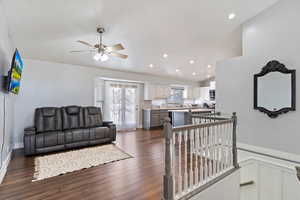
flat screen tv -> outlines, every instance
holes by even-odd
[[[23,67],[23,63],[20,55],[17,49],[16,49],[12,59],[11,68],[8,74],[7,84],[7,88],[8,92],[15,93],[13,94],[18,94],[20,89],[20,84],[22,73]]]

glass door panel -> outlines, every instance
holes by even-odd
[[[125,106],[124,115],[124,126],[128,129],[135,129],[137,126],[137,98],[136,91],[137,93],[137,88],[124,88],[125,96],[124,102]]]
[[[138,116],[138,112],[139,108],[138,103],[139,102],[138,87],[136,84],[122,83],[109,82],[109,84],[106,84],[106,94],[105,107],[108,108],[109,116],[109,120],[113,121],[116,125],[118,130],[131,130],[137,128]]]

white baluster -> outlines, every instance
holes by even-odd
[[[232,123],[231,123],[229,124],[228,125],[228,167],[229,169],[232,165],[232,159],[233,161],[232,156]]]
[[[219,139],[220,141],[220,136],[219,125],[218,125],[215,127],[216,131],[216,172],[215,170],[216,175],[219,173],[220,169],[220,143]]]
[[[231,123],[230,126],[231,127],[230,130],[230,159],[231,163],[230,161],[230,167],[234,166],[233,165],[233,154],[232,150],[233,146],[233,136],[232,138],[233,134],[233,123]]]
[[[218,174],[219,170],[219,164],[220,166],[219,157],[219,126],[217,125],[215,125],[215,155],[216,153],[215,160],[216,165],[215,172],[215,177]]]
[[[209,128],[207,126],[205,129],[205,168],[204,166],[205,172],[205,179],[204,177],[205,183],[208,178],[209,176],[209,154],[208,156],[209,152],[209,132],[208,134],[209,130],[208,132]]]
[[[200,132],[199,134],[200,129],[198,128],[196,129],[195,130],[195,184],[196,186],[199,182],[199,173],[198,168],[199,170],[198,157],[200,152],[199,141],[199,136]]]
[[[226,132],[225,133],[225,128],[226,124],[224,124],[220,126],[220,157],[221,155],[220,164],[220,171],[221,173],[224,169],[224,155],[225,157],[224,152],[224,139]]]
[[[176,138],[177,133],[176,132],[172,132],[173,140],[172,149],[173,147],[173,160],[172,160],[173,162],[172,167],[173,165],[172,171],[173,169],[173,181],[174,179],[173,188],[173,197],[175,197],[176,191],[176,164],[177,166],[176,157],[177,159],[176,154],[176,146],[177,136]]]
[[[223,156],[222,158],[223,149],[222,142],[223,132],[224,134],[222,127],[223,129],[223,125],[219,125],[218,128],[218,164],[219,162],[218,167],[218,172],[219,174],[222,170],[222,162]]]
[[[230,164],[230,153],[229,140],[230,134],[229,136],[229,131],[230,127],[229,129],[229,124],[226,124],[226,140],[225,138],[226,142],[225,140],[226,146],[226,168],[225,166],[226,170],[229,166]]]
[[[216,165],[215,172],[215,176],[218,174],[219,170],[219,126],[217,125],[215,125],[215,147],[216,151],[215,149],[216,154],[215,159]]]
[[[212,157],[211,155],[212,159],[211,157],[212,162],[211,169],[212,169],[211,172],[211,176],[214,176],[215,175],[216,165],[216,132],[215,127],[217,126],[211,126],[211,136],[212,134],[211,139],[212,139],[211,143],[211,147]]]
[[[210,179],[213,173],[213,150],[212,152],[213,148],[213,133],[211,125],[209,128],[209,173]]]
[[[189,133],[190,139],[190,178],[189,176],[190,182],[189,180],[190,184],[189,182],[190,186],[188,187],[192,188],[194,184],[194,180],[193,165],[193,158],[195,153],[194,148],[194,139],[195,129],[191,129]]]
[[[228,143],[228,124],[226,124],[225,127],[225,131],[224,146],[224,155],[225,153],[224,162],[224,168],[227,169],[228,163],[228,145],[227,147]]]
[[[199,137],[200,135],[199,140],[200,138],[199,143],[200,153],[199,157],[200,161],[199,163],[200,177],[200,182],[203,182],[204,176],[204,167],[203,158],[204,152],[203,154],[204,146],[204,134],[205,128],[201,128],[200,130],[199,128],[199,135],[200,133]]]
[[[225,141],[226,133],[226,124],[225,124],[220,127],[221,135],[220,140],[221,138],[221,162],[220,160],[221,166],[220,171],[222,172],[224,169],[225,160],[226,152],[226,148],[224,148],[225,144],[224,139]]]
[[[182,131],[181,131],[179,132],[178,133],[178,194],[180,195],[182,192],[182,161],[181,163],[182,157]]]
[[[184,131],[184,191],[186,192],[188,188],[188,179],[187,164],[188,160],[187,149],[187,142],[188,136],[187,138],[188,132],[189,131]]]

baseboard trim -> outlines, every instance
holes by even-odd
[[[13,145],[13,149],[20,149],[24,148],[24,144],[22,143],[16,143]]]
[[[293,163],[300,165],[300,156],[295,154],[284,152],[272,149],[261,147],[256,146],[242,143],[237,143],[238,150],[245,151],[252,153],[257,154],[275,159]]]
[[[3,163],[2,168],[0,170],[0,184],[1,184],[4,178],[7,171],[7,168],[10,162],[11,158],[11,153],[13,152],[10,152],[7,157]]]

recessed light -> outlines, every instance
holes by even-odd
[[[196,76],[196,72],[193,72],[192,75],[195,76]]]
[[[213,66],[209,65],[206,67],[210,68]]]
[[[196,62],[194,60],[190,60],[189,62],[190,64],[194,64]]]
[[[180,70],[178,69],[176,69],[176,72],[180,72]]]
[[[207,75],[207,78],[210,78],[210,75]]]
[[[228,19],[231,20],[235,18],[236,16],[236,14],[235,13],[231,13],[228,15]]]
[[[149,67],[152,68],[155,66],[152,64],[150,64]]]
[[[168,57],[168,54],[165,53],[164,55],[163,53],[163,57],[166,58]]]

